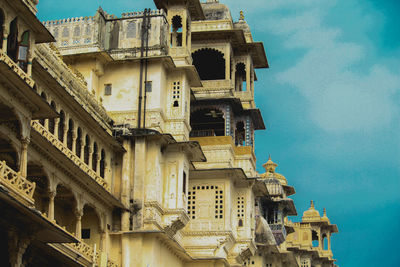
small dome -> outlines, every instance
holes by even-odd
[[[262,174],[261,173],[261,178],[267,179],[270,178],[274,178],[278,180],[281,184],[282,185],[288,185],[287,180],[284,176],[280,174],[275,172],[275,170],[278,165],[272,161],[270,155],[269,158],[267,162],[263,164],[264,169],[265,167],[266,172]]]
[[[229,9],[226,5],[222,4],[215,0],[210,0],[205,3],[202,3],[202,6],[204,14],[206,18],[206,20],[232,20],[232,18],[231,13]]]
[[[303,213],[302,221],[305,222],[320,221],[321,219],[319,212],[315,209],[314,205],[314,201],[311,201],[311,204],[309,209]]]

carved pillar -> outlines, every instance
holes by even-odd
[[[230,60],[231,62],[230,55],[230,50],[228,45],[227,44],[225,51],[225,80],[231,79],[230,78]]]
[[[63,143],[66,147],[67,145],[67,136],[69,128],[68,117],[66,116],[64,120],[64,126],[63,128],[64,130],[62,134],[63,134]]]
[[[49,202],[48,215],[48,219],[51,221],[55,220],[54,219],[54,200],[56,196],[56,190],[52,191],[49,191]]]
[[[230,136],[231,134],[231,109],[229,105],[227,105],[225,111],[226,112],[225,117],[225,136]]]
[[[327,237],[328,239],[328,249],[330,252],[331,248],[331,233],[328,233]]]
[[[17,231],[13,229],[8,231],[8,243],[10,266],[13,267],[19,267],[23,266],[23,256],[26,250],[30,243],[30,239],[27,237],[21,235],[23,234],[18,234],[18,231]]]
[[[54,136],[58,137],[58,131],[59,123],[60,119],[58,118],[57,118],[53,121],[55,122],[54,129]]]
[[[251,62],[250,57],[248,57],[246,63],[246,91],[250,91],[251,83]]]
[[[2,50],[6,55],[7,51],[7,40],[9,32],[7,27],[4,24],[3,29],[2,44]]]
[[[99,249],[104,252],[106,251],[106,231],[103,229],[102,228],[99,232],[100,236],[100,240]]]
[[[76,221],[75,236],[79,239],[81,239],[81,231],[82,233],[81,229],[82,227],[81,224],[81,220],[83,215],[83,211],[82,209],[78,209],[76,210],[75,211]]]
[[[32,75],[32,63],[33,59],[32,52],[34,51],[30,51],[28,56],[27,69],[27,75],[31,77]],[[32,50],[32,47],[31,48]]]
[[[89,157],[88,164],[89,168],[92,168],[92,164],[93,152],[93,146],[91,145],[89,145]]]
[[[83,132],[81,138],[81,144],[80,151],[81,149],[80,158],[83,162],[84,160],[84,152],[86,151],[84,151],[86,144],[86,137],[85,139],[86,133]]]
[[[21,147],[20,164],[20,172],[22,176],[26,178],[27,174],[27,149],[30,142],[30,139],[26,137],[26,138],[21,139]]]
[[[76,129],[73,129],[72,138],[72,150],[73,154],[76,154],[76,146],[77,134]]]
[[[245,144],[246,146],[250,146],[251,144],[251,126],[250,117],[248,116],[246,117],[245,130]]]
[[[99,176],[100,174],[100,167],[101,153],[97,153],[97,157],[95,158],[97,158],[96,165],[96,172]]]

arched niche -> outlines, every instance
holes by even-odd
[[[68,232],[73,233],[76,231],[76,217],[75,213],[77,206],[77,202],[74,194],[71,189],[61,184],[57,185],[56,195],[54,201],[54,217],[57,224],[66,228]]]
[[[85,242],[86,243],[92,246],[96,245],[98,249],[100,245],[101,235],[101,222],[99,214],[93,206],[86,204],[83,209],[83,215],[81,221],[81,237]]]

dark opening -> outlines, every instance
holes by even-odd
[[[98,147],[96,142],[94,142],[93,152],[92,159],[92,169],[95,171],[97,171],[97,167],[98,153]]]
[[[28,161],[27,170],[27,180],[32,181],[30,182],[35,182],[36,185],[33,197],[35,201],[35,208],[41,212],[43,213],[47,213],[48,211],[49,196],[48,194],[49,188],[49,184],[48,179],[43,169],[43,167],[33,163],[29,162]]]
[[[4,25],[4,14],[3,10],[0,9],[0,49],[2,49],[3,43]]]
[[[69,121],[68,127],[67,138],[67,146],[72,152],[73,142],[73,136],[74,124],[71,118]]]
[[[110,84],[105,84],[104,91],[104,95],[111,95],[112,93],[112,85]]]
[[[15,148],[11,145],[11,141],[9,140],[0,138],[0,161],[5,161],[7,166],[17,172],[19,171],[18,164],[18,154]]]
[[[214,49],[205,48],[207,49],[202,49],[198,50],[192,54],[193,64],[196,68],[202,80],[218,80],[225,79],[225,63],[224,54]]]
[[[44,91],[43,93],[42,91],[41,96],[47,103],[47,97]],[[45,119],[40,119],[39,121],[42,126],[46,125],[45,124]]]
[[[51,119],[49,119],[49,131],[53,134],[55,134],[55,119],[53,118]],[[56,105],[54,101],[52,101],[51,104],[50,104],[54,111],[56,111]]]
[[[269,224],[277,224],[278,222],[278,208],[276,207],[268,207],[267,216],[268,225]]]
[[[82,131],[80,127],[77,130],[77,136],[75,152],[78,157],[80,158],[81,156],[82,138]]]
[[[246,85],[246,67],[244,63],[239,63],[236,65],[235,80],[236,91],[246,91],[247,86]]]
[[[183,172],[183,193],[186,194],[187,181],[186,172]]]
[[[84,239],[90,239],[90,229],[82,229],[81,232],[81,238]]]
[[[10,29],[9,34],[7,38],[7,54],[12,60],[16,62],[17,61],[18,43],[18,28],[17,23],[18,25],[18,19],[16,18],[11,22],[10,27]]]
[[[87,164],[89,164],[89,151],[90,139],[88,135],[87,134],[85,140],[84,155],[84,162]]]
[[[191,137],[216,136],[225,136],[225,120],[223,117],[223,112],[219,110],[215,109],[204,109],[198,110],[192,113],[190,118],[192,130],[190,134]]]
[[[238,224],[239,227],[243,227],[243,219],[239,219]]]
[[[103,148],[101,151],[100,167],[100,175],[103,179],[105,176],[105,152]]]
[[[58,139],[62,142],[64,141],[64,137],[65,121],[65,114],[62,109],[60,112],[60,115],[58,127]]]
[[[240,122],[237,122],[235,132],[235,145],[238,146],[245,146],[245,132],[244,123],[242,121],[238,121]]]

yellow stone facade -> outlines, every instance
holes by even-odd
[[[301,266],[336,266],[331,249],[331,234],[338,232],[337,226],[330,223],[325,211],[322,218],[312,204],[299,223],[293,223],[286,217],[298,215],[293,200],[288,197],[296,192],[284,176],[275,172],[277,165],[270,159],[263,165],[266,172],[260,175],[256,170],[254,131],[265,129],[264,121],[254,102],[256,69],[269,67],[263,44],[254,40],[242,11],[239,21],[234,21],[228,7],[216,0],[202,3],[198,0],[155,0],[156,10],[126,13],[119,17],[108,14],[100,8],[94,16],[64,19],[40,23],[36,16],[38,0],[0,0],[1,37],[0,55],[0,207],[3,213],[0,219],[0,266],[111,266],[156,267]]]

